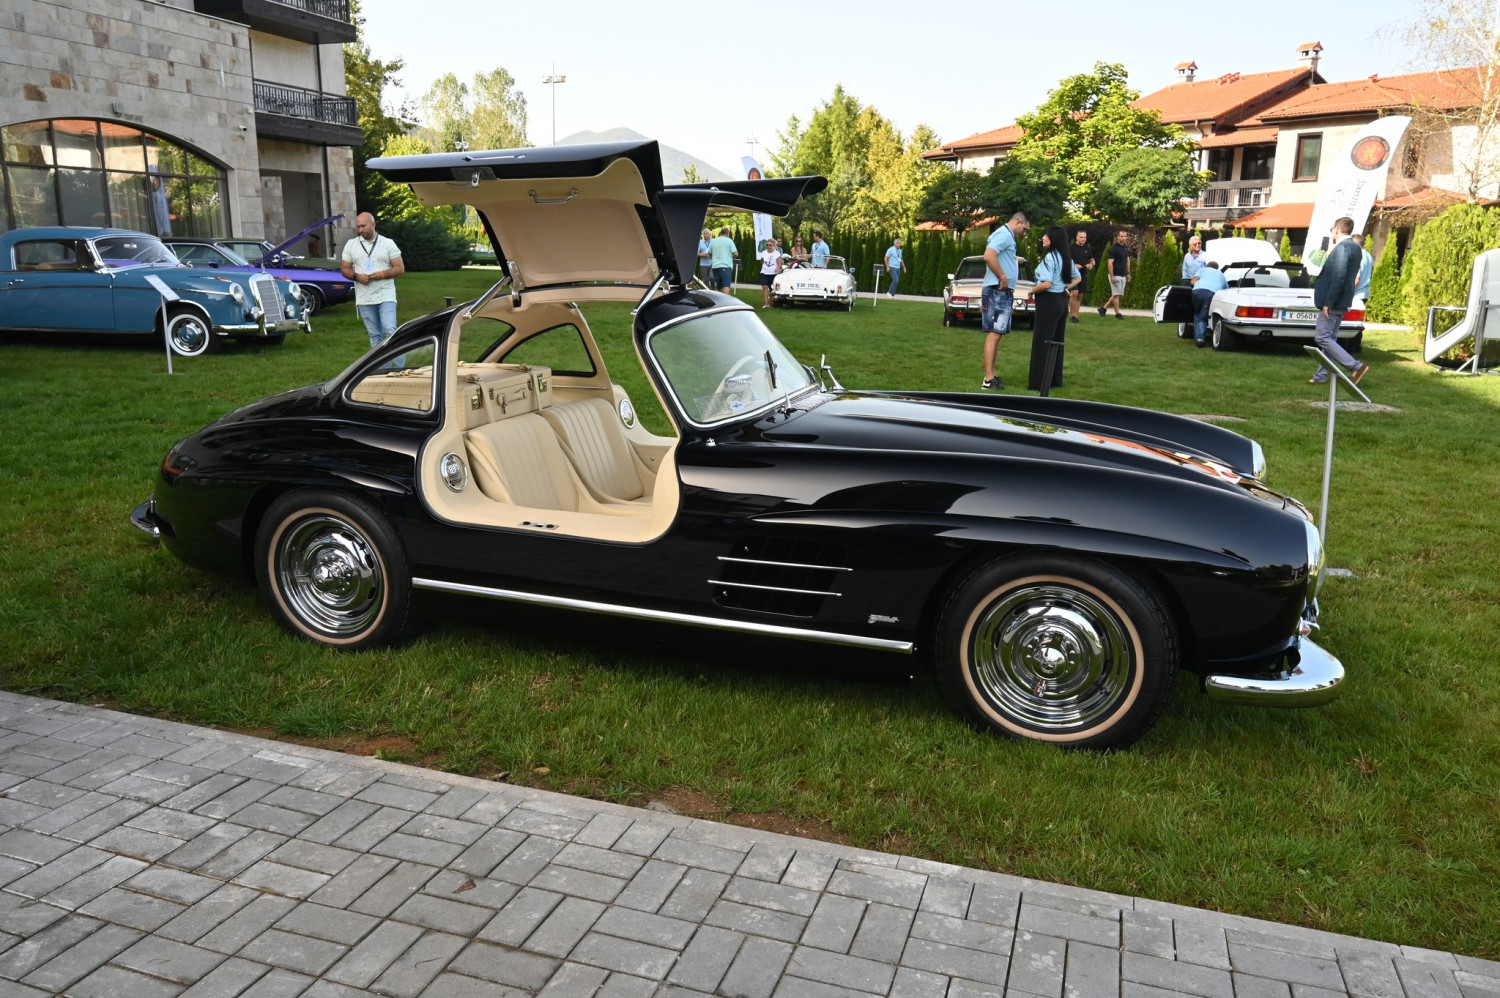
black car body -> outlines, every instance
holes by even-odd
[[[1180,667],[1201,673],[1211,695],[1231,702],[1308,705],[1336,696],[1343,667],[1306,638],[1315,618],[1322,545],[1304,507],[1262,485],[1260,448],[1226,429],[1158,412],[1066,399],[923,392],[856,392],[796,361],[740,300],[691,288],[697,234],[708,205],[782,213],[821,177],[664,187],[653,142],[384,159],[371,163],[431,205],[466,200],[482,214],[508,276],[480,300],[414,320],[335,379],[244,406],[171,448],[153,496],[133,517],[185,560],[205,566],[243,565],[257,577],[272,612],[290,633],[353,650],[401,639],[415,588],[904,653],[931,649],[947,696],[970,721],[1010,735],[1092,748],[1127,744],[1149,728],[1165,705]],[[634,344],[676,433],[657,437],[642,427],[624,390],[612,382],[581,311],[590,300],[636,300]],[[581,263],[569,234],[583,232],[600,248]]]

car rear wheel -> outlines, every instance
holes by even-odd
[[[1239,336],[1225,327],[1220,317],[1214,316],[1211,321],[1210,334],[1211,345],[1215,351],[1233,351],[1239,348]]]
[[[265,600],[277,622],[292,635],[352,652],[394,644],[406,634],[411,617],[411,580],[408,560],[386,515],[365,500],[334,492],[302,490],[279,498],[268,510],[256,539],[255,574]]]
[[[1046,741],[1066,748],[1115,749],[1132,744],[1155,723],[1171,696],[1179,668],[1174,626],[1162,600],[1148,585],[1105,564],[1081,558],[1053,555],[1027,556],[994,563],[979,569],[954,589],[938,619],[939,680],[950,703],[971,725],[1013,738]]]
[[[312,284],[299,284],[298,286],[301,292],[305,318],[310,318],[316,315],[326,306],[321,291]]]
[[[222,345],[201,313],[191,309],[180,309],[168,314],[166,336],[173,352],[181,356],[190,357],[217,352]]]
[[[1192,323],[1183,323],[1179,322],[1177,325],[1177,334],[1179,339],[1190,339],[1194,338],[1194,331]]]

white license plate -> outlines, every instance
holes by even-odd
[[[1316,310],[1293,310],[1283,309],[1281,315],[1283,321],[1312,322],[1316,322],[1320,313]]]
[[[804,283],[798,283],[794,286],[798,289],[808,289],[813,288],[816,286]]]

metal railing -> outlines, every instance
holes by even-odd
[[[356,104],[352,98],[289,86],[258,81],[253,82],[255,111],[289,117],[358,127]]]
[[[351,6],[349,0],[272,0],[272,2],[306,11],[313,14],[348,23],[352,23]]]
[[[1272,189],[1268,181],[1256,180],[1252,181],[1212,182],[1204,191],[1197,206],[1201,208],[1258,208],[1267,206],[1270,202]]]

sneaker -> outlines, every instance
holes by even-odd
[[[1069,320],[1072,323],[1078,323],[1080,319],[1076,316],[1071,316]]]
[[[1107,313],[1107,309],[1103,306],[1097,307],[1097,311],[1100,317],[1106,317]]]
[[[1307,380],[1307,383],[1311,385],[1327,385],[1327,380],[1314,377]]]
[[[1002,379],[998,375],[982,382],[981,388],[987,390],[1004,390],[1004,384]]]
[[[1203,348],[1207,346],[1206,339],[1195,339],[1195,346],[1198,348]]]
[[[1357,385],[1363,378],[1369,369],[1369,364],[1361,364],[1361,366],[1352,373],[1350,377],[1353,383]]]
[[[1116,319],[1123,321],[1125,317],[1121,313],[1117,312],[1115,314]]]

